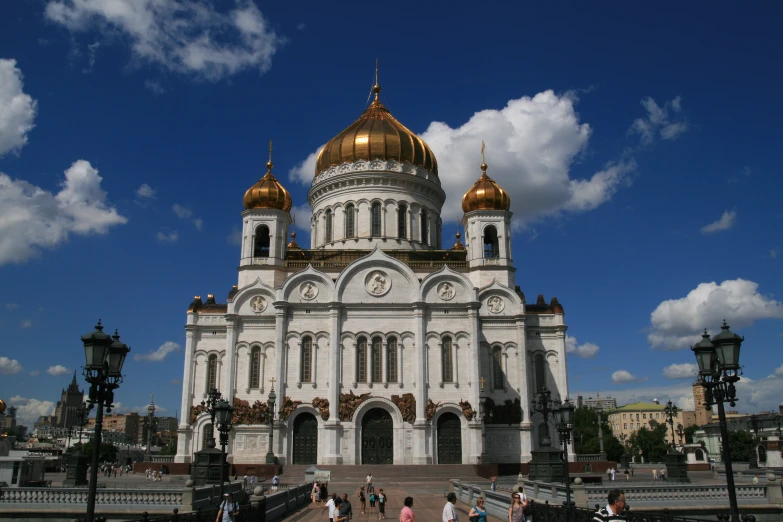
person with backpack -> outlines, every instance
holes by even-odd
[[[216,522],[235,522],[239,513],[239,504],[233,501],[233,494],[230,492],[224,494],[224,500],[221,504],[217,515]]]
[[[378,502],[378,510],[379,520],[385,519],[385,508],[387,501],[387,497],[385,494],[383,488],[379,489]]]

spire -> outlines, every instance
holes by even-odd
[[[379,83],[379,73],[378,60],[376,57],[375,80],[372,90],[374,92],[375,96],[374,100],[373,105],[380,104],[379,95],[382,89]]]
[[[485,161],[485,143],[482,139],[481,153],[482,159],[481,169],[483,173],[483,176],[486,176],[486,172],[488,167]]]
[[[273,144],[271,139],[270,138],[269,145],[269,159],[266,166],[267,166],[268,172],[270,174],[271,174],[273,166],[272,158],[273,148]]]

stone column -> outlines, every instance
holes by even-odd
[[[373,338],[368,338],[366,348],[366,371],[367,383],[372,387],[373,379],[373,364],[374,360],[373,353]]]
[[[459,351],[459,347],[456,338],[452,340],[453,373],[452,380],[456,385],[459,385]]]
[[[387,228],[386,217],[387,219],[387,211],[386,206],[384,203],[381,208],[381,237],[386,238],[387,236],[386,232]]]
[[[424,303],[416,303],[414,313],[416,325],[416,366],[415,379],[416,419],[413,426],[412,440],[413,446],[413,464],[430,464],[432,459],[427,456],[426,439],[426,433],[427,425],[425,408],[427,399],[427,393],[428,377],[426,373],[427,352]]]
[[[484,453],[482,433],[482,425],[478,419],[478,414],[480,406],[480,395],[481,391],[480,384],[480,368],[481,362],[479,357],[480,341],[480,320],[479,316],[480,302],[477,301],[477,295],[473,295],[476,302],[471,303],[471,307],[468,312],[469,318],[470,341],[469,352],[469,359],[474,363],[469,365],[469,401],[475,413],[473,421],[469,423],[469,432],[471,435],[472,443],[470,446],[472,453],[469,458],[469,463],[480,463],[483,452]]]
[[[265,382],[266,374],[265,369],[267,362],[268,357],[266,349],[259,352],[259,366],[260,364],[259,372],[260,376],[259,381],[259,392],[263,394],[265,387]],[[252,358],[252,351],[251,356]]]
[[[236,336],[237,338],[236,324],[237,316],[234,314],[228,314],[224,317],[227,322],[226,341],[227,359],[226,382],[223,392],[224,398],[229,404],[232,404],[236,386]]]
[[[388,386],[388,349],[386,340],[384,339],[382,342],[382,348],[381,352],[382,362],[382,382],[385,388]]]
[[[406,218],[407,222],[406,231],[406,238],[409,242],[410,241],[412,240],[413,236],[411,228],[412,218],[412,214],[410,208],[410,206],[408,206],[406,212]]]
[[[193,354],[195,343],[194,337],[195,331],[195,325],[188,325],[186,328],[185,354],[184,359],[185,363],[184,368],[182,388],[182,395],[180,423],[179,425],[180,429],[185,429],[190,427],[190,409],[192,405],[192,400],[195,393],[193,380],[194,368]]]
[[[517,358],[517,371],[518,375],[517,384],[517,390],[519,394],[523,413],[522,423],[520,425],[520,452],[522,462],[529,461],[531,457],[532,445],[532,424],[530,421],[530,413],[531,403],[529,395],[528,376],[528,360],[526,346],[526,333],[524,316],[518,316],[516,322],[516,328],[518,353]]]
[[[326,451],[324,456],[319,459],[321,464],[342,464],[341,443],[342,429],[339,414],[339,403],[341,384],[341,324],[340,307],[333,303],[330,307],[330,319],[331,323],[328,386],[329,418],[324,424],[324,439]]]
[[[558,346],[557,350],[558,354],[558,390],[562,399],[567,397],[569,392],[568,387],[565,340],[565,326],[561,326],[556,338],[557,338]]]
[[[286,328],[286,313],[287,309],[284,303],[279,305],[275,303],[275,320],[276,334],[275,347],[276,351],[275,370],[275,384],[277,399],[276,410],[280,410],[285,395],[284,368],[285,368],[284,361],[287,354],[287,348],[285,340]]]

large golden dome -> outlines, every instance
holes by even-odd
[[[292,206],[292,200],[290,194],[274,176],[272,173],[273,164],[271,160],[271,141],[270,144],[270,159],[267,164],[268,171],[263,177],[246,191],[243,200],[244,209],[263,208],[272,208],[284,211],[289,211]]]
[[[463,197],[462,204],[463,212],[467,213],[476,210],[509,210],[510,206],[510,198],[507,192],[503,189],[493,180],[487,174],[487,163],[482,163],[481,167],[482,171],[482,175],[466,193]]]
[[[379,99],[381,88],[377,83],[373,88],[375,99],[372,103],[356,121],[326,144],[318,156],[315,171],[316,176],[331,167],[359,160],[394,160],[422,167],[438,176],[437,161],[432,151],[424,141],[393,117]]]

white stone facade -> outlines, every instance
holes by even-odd
[[[274,423],[274,452],[280,463],[359,464],[370,462],[368,455],[398,464],[475,463],[528,461],[538,439],[538,416],[530,417],[530,403],[537,389],[545,384],[559,399],[567,396],[564,313],[555,300],[527,305],[516,283],[510,241],[510,211],[473,211],[464,216],[467,250],[442,250],[440,211],[445,200],[438,177],[419,167],[388,161],[354,163],[332,168],[316,177],[309,194],[313,215],[310,250],[288,250],[284,244],[291,222],[289,213],[268,208],[243,211],[243,239],[238,282],[225,305],[197,300],[187,314],[183,391],[177,462],[189,462],[194,452],[202,449],[209,416],[202,414],[191,424],[191,408],[200,404],[213,384],[227,400],[266,401],[274,378],[278,412],[286,397],[301,403]],[[264,424],[235,425],[227,448],[234,463],[264,463],[270,428]],[[468,418],[485,398],[492,399],[503,422],[481,423],[478,415]],[[305,452],[294,432],[308,422],[317,429],[317,440]],[[496,230],[497,243],[494,256],[484,254],[484,231],[492,225]],[[378,202],[381,208],[380,234],[373,234],[372,204]],[[365,398],[353,410],[343,412],[345,393]],[[254,246],[260,230],[270,238],[262,256]],[[346,207],[355,211],[352,234],[346,238]],[[328,413],[313,406],[313,399],[328,399]],[[376,439],[368,436],[371,420],[381,423]],[[400,205],[404,208],[405,231],[398,230]],[[422,251],[430,257],[404,257]],[[327,211],[331,211],[331,230],[327,230]],[[411,393],[416,407],[403,399]]]

